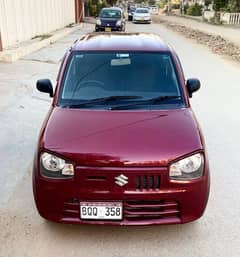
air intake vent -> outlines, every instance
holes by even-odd
[[[136,189],[139,190],[159,190],[160,188],[160,176],[158,175],[144,175],[140,176],[136,176]]]
[[[130,201],[126,201],[125,204],[124,213],[124,217],[128,220],[146,220],[161,219],[178,218],[180,217],[180,213],[179,204],[175,201],[166,201],[162,200],[158,201],[132,200]]]

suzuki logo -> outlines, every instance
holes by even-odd
[[[123,186],[127,184],[128,182],[128,177],[126,177],[126,176],[122,174],[116,177],[115,178],[115,183],[120,186]]]

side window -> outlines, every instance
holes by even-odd
[[[72,94],[73,86],[75,86],[75,84],[77,80],[77,73],[78,75],[77,66],[77,60],[75,55],[71,60],[70,65],[69,63],[69,68],[68,68],[66,76],[63,90],[62,95],[63,98],[68,98]]]
[[[182,73],[185,78],[184,73],[184,72],[179,58],[177,54],[175,54],[176,58],[177,58],[178,64],[180,67]]]
[[[178,83],[178,82],[173,64],[171,59],[169,55],[162,55],[158,60],[158,67],[157,80],[161,85],[161,90],[166,94],[180,94]]]
[[[58,83],[59,80],[63,65],[64,62],[67,54],[67,52],[66,52],[63,57],[61,61],[61,62],[58,73],[56,80]]]

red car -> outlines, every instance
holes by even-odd
[[[185,80],[181,65],[175,52],[156,35],[141,33],[93,33],[85,36],[76,42],[66,53],[59,72],[55,93],[50,81],[46,79],[37,81],[38,91],[49,93],[53,101],[42,128],[34,161],[33,176],[33,188],[36,205],[40,215],[46,219],[58,222],[89,224],[128,225],[170,224],[185,223],[195,220],[203,215],[208,200],[209,190],[209,167],[203,137],[189,102],[189,97],[201,87],[198,79]]]

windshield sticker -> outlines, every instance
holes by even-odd
[[[125,59],[112,59],[111,62],[111,66],[117,66],[130,65],[131,63],[131,59],[127,58],[123,58]]]
[[[76,58],[83,58],[85,56],[82,54],[80,55],[76,55]]]
[[[116,56],[118,58],[129,58],[129,54],[127,53],[117,53]]]

